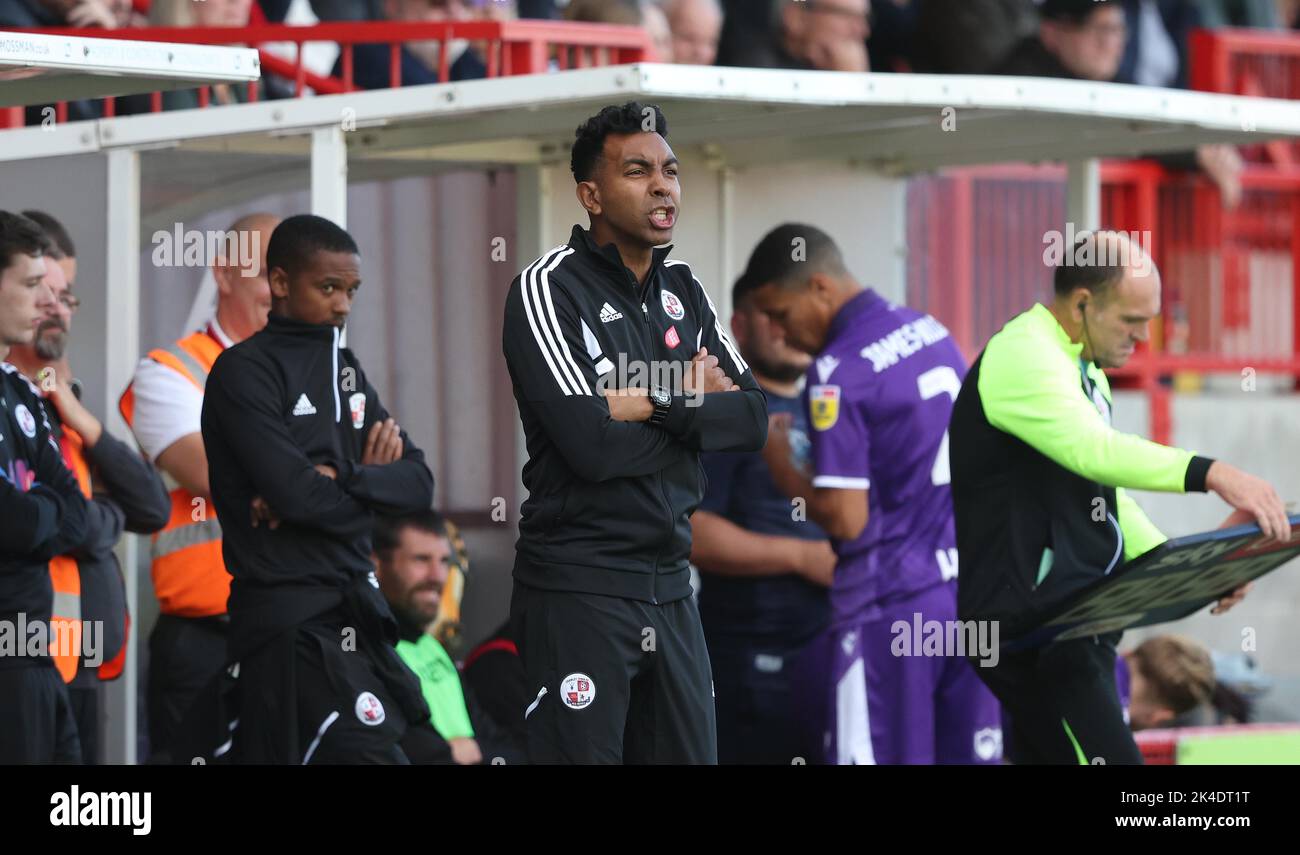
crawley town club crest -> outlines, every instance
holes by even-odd
[[[840,410],[841,394],[841,388],[836,385],[815,385],[810,388],[809,394],[810,402],[810,417],[813,428],[818,431],[828,430],[836,424]]]
[[[386,715],[383,705],[373,693],[365,691],[358,696],[355,705],[355,714],[362,723],[368,726],[378,726],[384,722]]]
[[[352,395],[349,399],[349,407],[353,427],[358,430],[362,429],[365,423],[366,403],[366,394],[359,392]]]
[[[574,673],[569,675],[561,682],[560,691],[561,698],[564,704],[572,709],[579,710],[589,706],[594,700],[596,693],[596,687],[590,677],[582,673]]]
[[[683,305],[678,297],[670,291],[665,290],[661,290],[661,303],[664,311],[672,320],[683,320],[685,313]]]

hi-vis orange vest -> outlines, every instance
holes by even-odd
[[[164,528],[153,535],[151,569],[153,584],[162,613],[188,617],[200,617],[225,614],[231,579],[224,566],[220,526],[210,502],[194,496],[163,472],[164,481],[169,487],[172,504],[170,519]],[[206,332],[200,331],[178,341],[172,346],[151,351],[148,357],[180,374],[202,391],[212,366],[223,349],[222,345]],[[133,384],[125,390],[119,404],[124,420],[133,427],[134,397]]]
[[[76,675],[81,657],[82,627],[80,571],[76,561],[66,554],[51,559],[48,565],[54,592],[51,622],[51,656],[65,682],[71,682]],[[82,454],[82,438],[65,425],[59,445],[65,463],[76,479],[84,496],[89,500],[91,496],[91,485],[89,471]]]
[[[54,644],[51,656],[65,682],[70,683],[76,675],[81,660],[82,622],[80,568],[74,558],[64,555],[51,559],[49,567],[54,593],[51,626]],[[65,424],[59,441],[60,451],[64,461],[76,479],[84,496],[89,500],[92,495],[90,473],[84,457],[84,441],[78,434]],[[97,677],[102,680],[115,680],[124,670],[127,642],[125,638],[123,644],[114,660],[101,663],[97,670]],[[129,613],[126,617],[126,630],[129,637],[130,619]]]

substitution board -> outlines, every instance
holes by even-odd
[[[1097,635],[1177,620],[1201,610],[1243,584],[1279,568],[1300,554],[1300,515],[1291,516],[1292,535],[1288,543],[1266,542],[1256,523],[1168,540],[1075,594],[1035,628],[1004,644],[1011,649],[1039,646],[1052,641]]]

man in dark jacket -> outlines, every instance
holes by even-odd
[[[54,297],[30,343],[11,347],[9,361],[38,386],[60,455],[89,499],[87,535],[83,543],[50,565],[56,594],[65,608],[79,602],[79,614],[69,616],[56,609],[56,615],[80,620],[83,634],[83,655],[56,657],[68,689],[81,743],[82,763],[98,763],[99,698],[102,682],[120,677],[125,663],[130,622],[123,578],[114,550],[124,531],[148,535],[166,525],[171,509],[170,499],[158,473],[133,449],[104,430],[103,425],[80,401],[80,385],[69,370],[66,353],[71,323],[79,302],[72,287],[76,271],[75,245],[57,220],[39,211],[27,211],[23,214],[40,225],[52,244],[46,258],[45,283]]]
[[[1121,0],[1129,36],[1120,66],[1115,78],[1117,82],[1183,88],[1188,87],[1190,38],[1191,31],[1203,26],[1200,4],[1178,0]]]
[[[917,15],[914,70],[927,73],[960,74],[985,74],[998,65],[1021,40],[1034,34],[1037,29],[1038,19],[1033,0],[913,0]]]
[[[991,72],[997,74],[1108,81],[1114,80],[1124,53],[1127,31],[1124,12],[1117,0],[1045,0],[1040,9],[1040,24],[1037,32],[1024,38]]]
[[[549,251],[512,282],[505,309],[504,348],[530,456],[522,475],[530,496],[523,505],[514,571],[512,610],[521,630],[522,653],[533,698],[526,718],[531,762],[716,762],[716,740],[709,660],[689,581],[690,517],[704,494],[699,451],[757,451],[766,440],[767,413],[764,395],[720,323],[706,292],[684,262],[667,260],[679,205],[678,162],[665,138],[668,124],[657,107],[632,103],[607,107],[579,127],[571,158],[579,201],[589,214],[590,231],[575,225],[568,244]]]
[[[340,336],[360,282],[358,247],[346,231],[321,217],[301,215],[284,220],[272,234],[267,255],[273,309],[266,328],[218,357],[206,385],[201,430],[209,462],[211,491],[223,529],[223,555],[233,579],[229,605],[232,661],[239,663],[239,714],[232,756],[241,763],[407,763],[399,744],[411,722],[427,722],[430,714],[415,678],[396,654],[397,626],[373,576],[370,536],[374,512],[405,513],[430,506],[434,481],[421,453],[388,415],[351,351],[340,346]]]
[[[50,635],[55,599],[48,562],[81,544],[87,535],[87,506],[79,486],[63,463],[37,389],[12,365],[0,361],[0,723],[0,764],[78,762],[81,757],[77,731],[64,681],[55,666],[54,657],[64,645]],[[0,360],[5,359],[11,346],[30,343],[54,296],[44,281],[48,239],[37,224],[24,217],[0,210]]]
[[[949,426],[952,493],[959,563],[958,610],[961,621],[996,621],[1003,638],[1012,639],[1033,628],[1073,595],[1166,540],[1125,490],[1136,489],[1173,493],[1213,491],[1236,509],[1224,526],[1257,520],[1264,534],[1286,542],[1292,535],[1285,509],[1273,486],[1228,464],[1114,430],[1110,386],[1102,369],[1123,367],[1160,313],[1162,280],[1145,250],[1118,232],[1096,232],[1080,237],[1054,270],[1054,299],[1016,316],[991,338],[962,383]],[[1041,647],[1005,653],[995,664],[974,669],[1000,700],[1009,719],[1008,756],[1016,764],[1138,764],[1143,761],[1119,705],[1115,672],[1117,633],[1059,640]],[[1219,601],[1216,611],[1229,609],[1245,595],[1245,585]]]

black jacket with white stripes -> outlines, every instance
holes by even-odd
[[[699,459],[700,451],[757,451],[766,442],[767,412],[764,396],[717,317],[711,300],[686,263],[666,260],[670,247],[656,249],[644,284],[638,284],[613,245],[597,247],[586,230],[575,226],[568,244],[547,252],[512,282],[506,305],[503,344],[529,452],[522,478],[530,496],[523,504],[514,574],[518,581],[540,588],[625,597],[659,604],[689,596],[690,517],[704,493],[705,477]],[[601,389],[654,386],[670,389],[675,396],[663,426],[613,421]],[[700,347],[707,348],[742,391],[683,397],[680,373]]]

